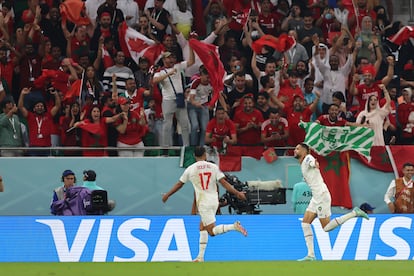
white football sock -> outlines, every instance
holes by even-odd
[[[308,251],[307,257],[308,256],[313,257],[315,256],[314,249],[313,232],[310,224],[308,223],[303,223],[302,221],[301,225],[302,227],[305,240]]]
[[[214,235],[217,235],[225,233],[231,230],[235,230],[234,225],[232,224],[220,224],[222,225],[218,225],[213,228],[213,231]]]
[[[356,217],[356,215],[354,211],[352,211],[348,213],[336,218],[333,219],[322,229],[326,232],[328,232],[332,230],[346,222],[348,220],[352,218]]]
[[[208,241],[208,232],[205,230],[201,231],[200,230],[199,245],[199,253],[197,257],[197,259],[204,259],[204,255],[205,251]]]

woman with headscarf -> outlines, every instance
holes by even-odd
[[[383,132],[384,119],[387,117],[391,110],[390,106],[391,100],[389,93],[385,86],[382,83],[380,86],[384,94],[385,100],[386,98],[386,103],[380,108],[378,98],[376,95],[371,95],[366,102],[365,109],[360,112],[356,120],[356,123],[362,126],[371,127],[374,131],[374,137],[373,146],[384,146],[385,144]]]
[[[357,57],[363,57],[369,60],[371,64],[375,63],[376,59],[375,53],[376,47],[382,48],[382,44],[381,40],[377,34],[373,31],[374,27],[372,18],[370,16],[366,16],[362,18],[361,27],[361,32],[355,35],[356,45],[359,48]],[[373,42],[373,37],[377,37],[378,44]]]

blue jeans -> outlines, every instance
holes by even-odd
[[[207,106],[204,106],[200,108],[189,104],[187,106],[188,114],[191,126],[190,139],[190,146],[204,146],[205,142],[205,138],[206,128],[209,121],[209,110]]]

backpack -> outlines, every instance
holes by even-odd
[[[108,212],[108,208],[107,191],[103,190],[94,190],[92,191],[85,187],[79,187],[77,186],[69,188],[66,192],[66,198],[52,203],[52,210],[58,215],[70,216],[73,215],[102,215]]]

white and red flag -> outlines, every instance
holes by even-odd
[[[147,58],[150,64],[151,65],[157,63],[160,58],[162,53],[165,49],[163,45],[152,40],[127,25],[124,20],[120,28],[119,35],[119,39],[121,46],[122,50],[127,57],[130,57],[138,64],[140,58],[143,57]]]
[[[404,26],[404,27],[400,29],[397,33],[393,35],[388,38],[392,43],[399,45],[401,45],[408,41],[410,38],[414,38],[414,27],[412,26]]]

